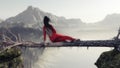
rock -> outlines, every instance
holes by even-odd
[[[120,52],[114,49],[113,50],[102,53],[98,59],[95,64],[98,68],[120,68]]]
[[[1,53],[0,54],[0,68],[23,68],[22,60],[21,57],[21,53],[20,49],[16,48],[12,48],[12,49],[7,50]]]

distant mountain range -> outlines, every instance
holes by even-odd
[[[81,19],[67,19],[64,17],[59,17],[50,13],[42,11],[38,8],[37,8],[30,6],[28,8],[19,14],[13,17],[11,17],[5,20],[3,25],[0,26],[6,26],[6,24],[9,24],[9,27],[14,25],[10,25],[16,23],[20,25],[21,23],[23,26],[23,23],[25,27],[40,28],[38,27],[43,26],[43,20],[44,16],[46,16],[50,17],[52,23],[50,24],[53,24],[56,28],[67,27],[65,28],[74,27],[79,27],[79,29],[85,29],[90,27],[91,28],[100,29],[101,27],[101,30],[104,26],[105,29],[114,28],[118,28],[120,25],[120,14],[112,14],[108,15],[101,21],[97,22],[93,24],[89,24],[89,25],[81,21]]]
[[[114,14],[116,13],[108,15],[104,18],[104,20],[97,22],[94,24],[98,27],[96,28],[107,29],[111,29],[109,30],[118,29],[120,26],[120,14]]]
[[[64,17],[59,17],[50,13],[42,11],[38,8],[30,6],[27,9],[17,15],[13,17],[11,17],[7,19],[4,22],[3,20],[1,24],[0,22],[0,26],[1,28],[5,27],[10,28],[10,29],[15,27],[17,29],[16,25],[17,26],[19,26],[18,30],[20,27],[23,28],[23,32],[25,29],[29,29],[31,31],[31,29],[37,29],[35,30],[41,29],[39,30],[40,32],[43,25],[43,20],[44,16],[46,16],[50,17],[52,23],[51,23],[57,30],[58,28],[58,32],[59,30],[70,29],[76,29],[91,30],[97,29],[106,30],[111,30],[118,29],[120,25],[120,14],[112,14],[108,15],[101,21],[97,22],[93,24],[94,23],[90,24],[86,24],[86,23],[81,21],[81,19],[67,19]],[[29,33],[27,34],[30,34],[33,33],[28,31]],[[12,31],[14,30],[13,28]]]

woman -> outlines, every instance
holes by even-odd
[[[44,40],[45,43],[46,39],[46,34],[47,34],[52,42],[64,42],[68,40],[73,41],[77,39],[71,37],[58,34],[57,33],[56,31],[50,23],[49,25],[50,19],[46,16],[45,15],[43,22],[44,22],[43,30]]]

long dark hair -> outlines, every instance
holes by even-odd
[[[45,26],[45,27],[50,28],[51,28],[51,25],[49,24],[50,20],[50,18],[46,16],[45,16],[43,21]]]

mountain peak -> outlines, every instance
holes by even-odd
[[[30,6],[28,6],[27,10],[34,10],[34,7]]]
[[[39,8],[31,7],[33,6],[28,6],[27,9],[17,15],[13,17],[11,17],[7,19],[6,18],[6,22],[19,23],[23,23],[27,26],[30,26],[31,27],[35,24],[41,21],[42,21],[43,17],[43,15],[46,13],[41,11],[40,12]]]
[[[28,6],[26,10],[29,11],[40,12],[44,12],[39,9],[39,8],[31,6]]]

